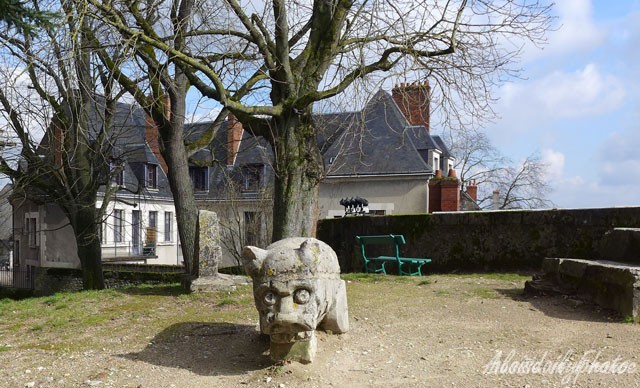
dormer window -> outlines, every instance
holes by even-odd
[[[194,191],[199,192],[208,191],[208,167],[191,166],[189,169],[189,173],[192,184]]]
[[[158,188],[158,166],[154,164],[146,164],[145,169],[145,185],[147,188],[156,189]]]
[[[262,188],[262,181],[263,177],[264,165],[258,164],[253,164],[249,165],[242,166],[242,177],[241,188],[243,192],[259,192]]]
[[[438,156],[434,155],[433,164],[433,169],[436,170],[440,169],[440,160]]]
[[[124,186],[124,166],[122,162],[112,161],[110,163],[110,171],[112,176],[112,180],[115,185],[118,186]]]

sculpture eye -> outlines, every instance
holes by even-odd
[[[310,294],[308,290],[304,289],[298,289],[294,294],[294,299],[295,303],[300,304],[305,304],[309,301],[310,297]]]
[[[268,305],[274,305],[276,302],[276,298],[275,294],[271,292],[267,292],[264,296],[263,298],[265,303]]]

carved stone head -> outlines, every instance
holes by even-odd
[[[255,303],[260,316],[260,326],[262,333],[269,335],[271,339],[273,356],[273,344],[288,344],[314,340],[314,331],[319,325],[338,333],[346,331],[348,327],[348,316],[346,306],[346,294],[344,283],[339,277],[340,269],[335,252],[326,244],[314,238],[288,238],[272,244],[265,249],[249,246],[243,249],[243,261],[246,272],[252,277]],[[337,323],[336,315],[341,319]],[[336,314],[336,306],[340,312]]]

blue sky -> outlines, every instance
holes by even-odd
[[[597,0],[559,0],[554,9],[557,30],[549,33],[548,44],[542,49],[528,46],[522,56],[523,80],[512,80],[501,87],[497,94],[500,99],[494,107],[501,118],[485,127],[486,132],[501,151],[514,160],[520,160],[537,151],[549,166],[548,178],[553,190],[549,198],[560,208],[627,206],[640,206],[640,49],[640,1],[624,0],[613,1]]]

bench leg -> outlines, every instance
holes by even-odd
[[[377,269],[375,268],[376,264],[375,262],[374,262],[369,261],[365,262],[365,273],[382,273],[386,275],[387,275],[385,266],[386,262],[381,262],[381,266]],[[373,267],[374,268],[370,270],[370,263]]]

